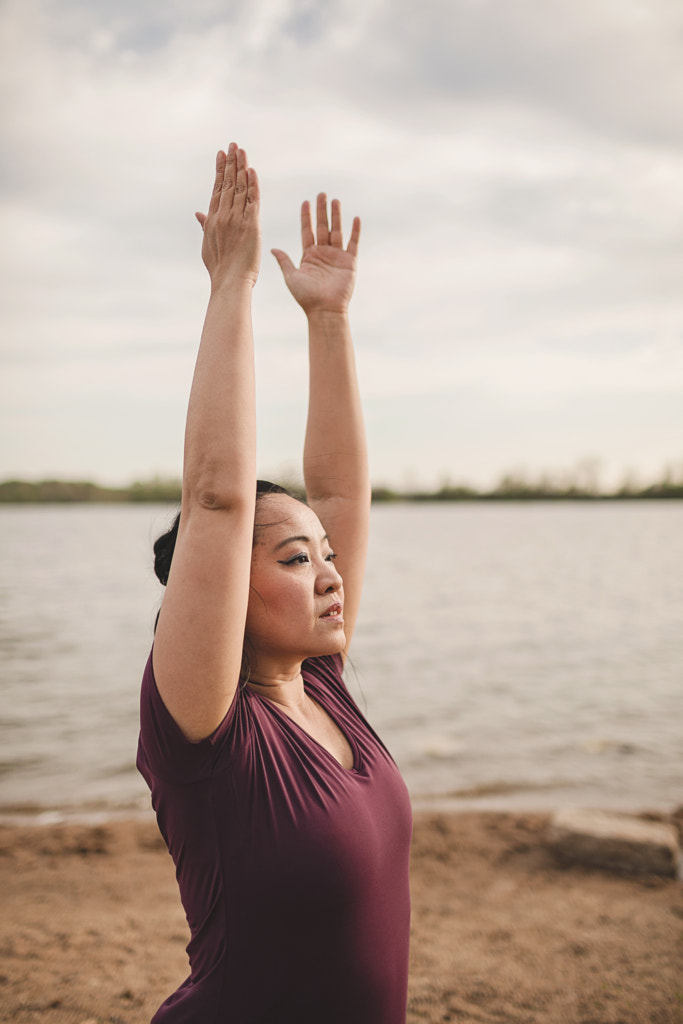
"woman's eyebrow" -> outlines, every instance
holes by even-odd
[[[288,544],[295,541],[310,543],[310,537],[303,535],[295,535],[285,539],[276,544],[273,550],[278,550]],[[329,539],[327,533],[322,537],[322,541],[325,541]]]

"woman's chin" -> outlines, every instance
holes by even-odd
[[[340,653],[346,649],[346,637],[342,624],[332,632],[320,646],[322,649],[316,654],[324,654],[328,655]]]

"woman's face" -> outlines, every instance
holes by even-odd
[[[251,583],[245,630],[256,651],[257,671],[263,670],[266,663],[300,661],[307,657],[340,652],[345,646],[342,580],[334,565],[334,554],[321,522],[310,508],[287,495],[273,494],[259,499],[256,516],[257,538],[252,554]]]

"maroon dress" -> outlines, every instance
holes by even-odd
[[[306,690],[329,714],[347,738],[354,755],[353,769],[346,769],[273,702],[241,687],[226,717],[212,736],[196,744],[187,741],[160,699],[150,659],[143,676],[138,767],[150,787],[159,826],[174,861],[181,897],[191,932],[188,948],[191,975],[154,1015],[153,1024],[405,1024],[410,908],[408,878],[411,813],[407,791],[396,765],[351,698],[343,682],[340,655],[310,659],[301,666]]]

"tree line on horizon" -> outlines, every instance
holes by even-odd
[[[601,500],[683,498],[683,472],[677,477],[668,469],[660,480],[643,486],[628,479],[617,489],[610,491],[600,490],[594,477],[577,475],[553,479],[546,474],[535,480],[521,472],[504,474],[494,489],[486,490],[447,481],[435,490],[408,489],[399,490],[386,486],[373,486],[372,502],[390,502],[532,500]],[[14,479],[0,482],[0,503],[10,504],[67,503],[146,503],[175,504],[180,503],[181,485],[179,480],[156,477],[146,481],[136,481],[125,487],[110,487],[87,481],[70,481],[54,479],[31,481]],[[304,496],[300,484],[290,484],[289,488],[296,496]]]

